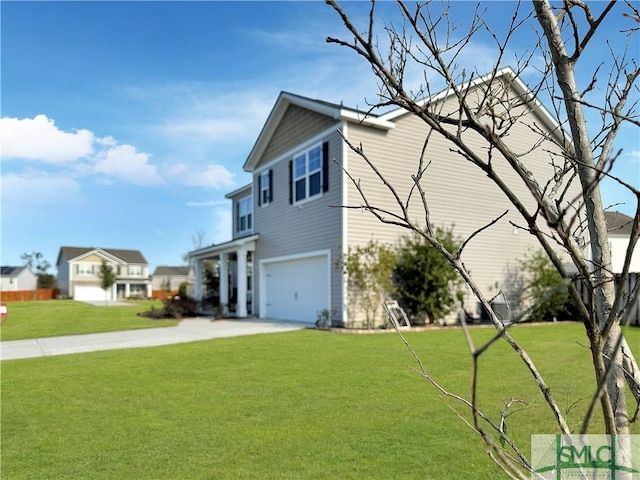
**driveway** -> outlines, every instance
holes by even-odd
[[[289,321],[262,319],[255,318],[238,320],[234,319],[213,321],[205,318],[194,318],[180,321],[176,327],[153,328],[123,331],[31,339],[0,342],[0,360],[9,360],[119,349],[149,347],[240,336],[291,331],[310,328],[309,324]]]

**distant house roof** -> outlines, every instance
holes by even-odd
[[[92,247],[61,247],[58,259],[60,259],[60,255],[64,254],[67,259],[71,260],[90,252],[95,251],[100,251],[117,258],[127,263],[140,264],[144,264],[148,263],[144,256],[137,250],[128,250]]]
[[[1,266],[0,269],[0,276],[15,276],[22,272],[24,270],[29,268],[26,266]]]
[[[633,218],[619,212],[605,212],[605,217],[607,224],[608,232],[612,234],[619,235],[630,235],[632,228],[634,220]]]
[[[152,276],[188,276],[190,272],[191,267],[187,266],[157,266]]]

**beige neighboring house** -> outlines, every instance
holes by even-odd
[[[405,199],[411,188],[428,130],[421,120],[403,109],[364,115],[363,111],[282,91],[244,164],[244,170],[252,175],[251,183],[228,194],[232,204],[232,236],[230,241],[189,252],[195,267],[195,296],[203,298],[203,262],[217,262],[220,273],[220,300],[239,316],[249,315],[314,323],[323,310],[331,312],[333,321],[354,327],[362,320],[362,311],[354,311],[344,275],[337,264],[350,247],[366,244],[370,240],[395,244],[407,231],[396,226],[384,225],[362,208],[346,209],[339,205],[361,206],[363,202],[358,191],[343,171],[342,167],[359,181],[371,204],[399,212],[392,196],[359,155],[353,152],[343,138],[357,146],[362,145],[367,156]],[[466,245],[463,260],[487,297],[494,297],[497,286],[504,282],[506,267],[517,263],[530,248],[539,248],[534,238],[512,224],[523,224],[516,209],[507,202],[502,192],[478,169],[450,150],[450,145],[434,134],[425,160],[430,165],[421,183],[428,196],[430,218],[435,226],[453,227],[456,237],[466,238],[506,212],[505,216]],[[508,104],[512,113],[522,115],[505,138],[516,152],[531,151],[523,161],[540,185],[547,185],[555,178],[548,151],[559,151],[554,142],[563,142],[561,128],[543,106],[534,100],[515,106]],[[502,99],[532,99],[531,92],[510,68],[504,68],[493,80],[490,87]],[[534,202],[525,186],[496,151],[492,165],[506,180],[514,193],[533,210]],[[455,96],[446,91],[424,100],[424,104],[441,109],[443,115],[458,109]],[[414,189],[408,215],[419,222],[425,215],[419,195]],[[471,292],[467,291],[464,308],[472,315],[478,315],[478,304]],[[488,86],[488,77],[479,79],[468,86],[472,94]],[[484,152],[484,144],[465,131],[469,143]],[[580,186],[573,182],[565,198],[575,198]],[[540,142],[539,129],[553,140]],[[538,227],[546,229],[541,218]]]
[[[37,275],[32,272],[28,266],[2,266],[0,269],[0,291],[32,291],[37,289],[38,278]]]
[[[192,286],[194,281],[193,268],[189,266],[157,266],[152,276],[152,287],[153,291],[175,292],[179,290],[180,285],[185,282],[186,282]]]
[[[613,273],[618,274],[622,272],[624,261],[629,244],[631,231],[633,224],[633,218],[619,212],[605,212],[605,216],[608,228],[608,239],[611,252]],[[640,273],[640,248],[637,243],[632,255],[629,272]]]
[[[61,296],[84,301],[94,301],[134,298],[151,298],[151,280],[149,274],[148,262],[139,250],[129,250],[86,247],[61,247],[56,263],[58,271],[57,276],[57,285]],[[107,293],[100,286],[99,270],[103,261],[112,267],[118,280]]]

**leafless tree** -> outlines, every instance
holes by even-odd
[[[365,209],[381,221],[415,231],[437,248],[453,264],[490,316],[497,332],[490,342],[477,347],[465,328],[473,361],[472,392],[468,399],[446,390],[431,376],[416,354],[420,373],[446,395],[454,398],[471,410],[474,430],[478,432],[495,462],[513,478],[529,478],[531,463],[504,432],[505,413],[500,422],[492,422],[477,408],[477,359],[497,341],[506,341],[526,364],[556,420],[559,433],[571,433],[559,405],[530,357],[491,308],[490,300],[478,285],[461,258],[464,248],[501,219],[479,226],[457,252],[450,253],[436,240],[429,213],[429,195],[421,183],[429,174],[428,150],[436,137],[449,143],[449,150],[477,168],[479,176],[487,176],[500,190],[522,220],[513,226],[532,234],[566,282],[583,324],[594,368],[594,395],[580,429],[588,433],[595,410],[600,409],[607,433],[626,434],[640,403],[640,369],[620,329],[639,295],[639,285],[626,292],[631,255],[640,235],[640,191],[624,179],[614,176],[614,165],[621,155],[614,142],[622,128],[638,127],[638,82],[637,37],[640,15],[632,2],[539,1],[500,4],[502,12],[510,7],[508,28],[500,32],[491,27],[480,2],[468,24],[457,23],[449,15],[448,5],[440,2],[411,3],[397,2],[403,24],[383,23],[373,0],[365,24],[360,26],[334,0],[328,0],[347,30],[348,40],[330,37],[326,40],[351,50],[368,62],[380,85],[379,98],[370,104],[370,113],[382,107],[401,107],[424,122],[428,130],[421,158],[417,158],[412,190],[405,199],[370,158],[365,145],[348,145],[367,163],[395,200],[395,205],[371,203],[359,180],[346,173],[361,194],[362,204],[343,207]],[[619,286],[616,290],[599,182],[606,178],[630,192],[637,201],[630,239]],[[585,85],[576,77],[585,78],[584,58],[590,53],[595,33],[609,22],[617,26],[622,40],[608,46],[610,57],[588,74]],[[495,43],[496,58],[488,73],[462,65],[462,54],[479,34]],[[555,173],[549,178],[537,178],[527,166],[527,158],[535,150],[545,150]],[[539,135],[539,141],[523,152],[510,143],[509,132],[524,124]],[[558,127],[551,133],[526,117],[543,98]],[[531,39],[530,48],[515,55],[510,75],[504,75],[504,66],[514,38],[526,28]],[[529,199],[518,196],[495,165],[500,157],[527,187]],[[522,93],[511,88],[525,73],[537,69],[537,82]],[[410,200],[417,199],[425,212],[418,224],[408,214]],[[445,109],[442,102],[428,101],[443,88],[454,101],[454,108]],[[411,84],[411,75],[421,71],[421,85]],[[600,103],[588,94],[597,87],[602,94]],[[627,405],[626,388],[630,391],[637,405]],[[575,277],[586,285],[587,296],[580,292]],[[482,139],[481,150],[470,143],[471,137]],[[587,123],[587,118],[600,120],[597,130]],[[529,309],[519,315],[515,322],[528,319]],[[506,412],[517,400],[504,403]],[[566,267],[568,258],[576,274]]]

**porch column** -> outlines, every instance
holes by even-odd
[[[125,299],[128,299],[130,296],[130,286],[129,282],[126,282],[125,285]]]
[[[220,304],[224,306],[227,311],[229,302],[228,264],[228,254],[224,253],[221,253],[219,258],[220,266],[219,273],[220,277],[219,281],[220,297]]]
[[[236,313],[238,317],[247,317],[247,252],[243,247],[237,251],[237,300],[238,304]]]
[[[199,259],[195,259],[195,275],[194,296],[197,301],[202,301],[202,286],[203,282],[202,277],[202,261]]]

